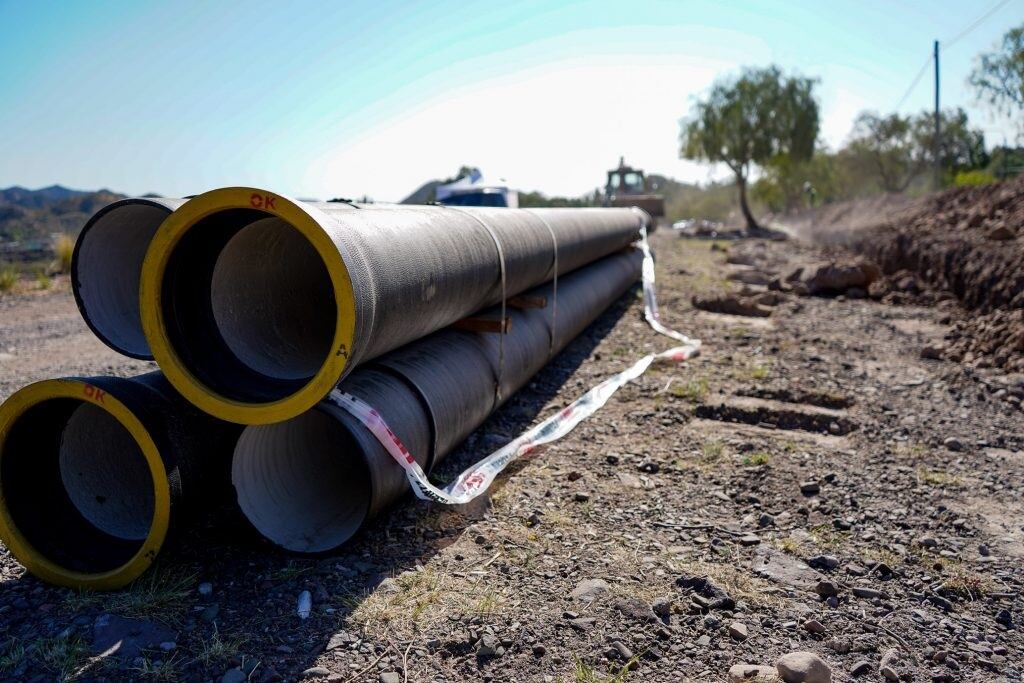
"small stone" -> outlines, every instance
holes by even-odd
[[[500,643],[494,635],[486,634],[480,638],[477,650],[477,655],[482,658],[493,657],[498,656],[498,651],[501,647]]]
[[[380,683],[403,683],[403,677],[399,673],[392,671],[387,671],[389,672],[384,672],[379,675],[379,679]]]
[[[585,492],[575,492],[573,498],[574,502],[586,502],[590,500],[590,495]]]
[[[836,557],[829,555],[818,555],[807,559],[806,561],[809,566],[815,569],[826,571],[831,571],[839,567],[840,561]]]
[[[898,669],[900,655],[899,651],[895,648],[889,648],[883,654],[880,661],[879,672],[886,680],[895,682],[901,678]]]
[[[813,496],[820,493],[820,484],[816,481],[811,480],[800,483],[800,492],[805,496]]]
[[[872,667],[871,663],[866,660],[861,660],[856,663],[853,666],[850,670],[850,675],[857,677],[865,675],[871,671]]]
[[[773,516],[767,513],[762,513],[758,518],[758,527],[763,529],[764,528],[775,526],[776,521]]]
[[[761,539],[755,534],[748,534],[740,537],[739,542],[742,546],[749,547],[757,545],[761,543]]]
[[[207,597],[211,596],[213,592],[213,587],[211,583],[207,582],[199,583],[198,589],[197,589],[200,596]]]
[[[825,628],[819,621],[812,619],[803,622],[803,628],[810,633],[815,634],[821,634],[825,632]]]
[[[798,651],[789,653],[782,656],[776,661],[776,667],[779,675],[785,683],[832,683],[831,668],[818,656],[809,652]]]
[[[729,634],[734,640],[743,641],[747,639],[748,635],[748,629],[746,625],[740,622],[733,622],[729,627]]]
[[[576,481],[582,478],[583,475],[577,471],[572,471],[568,473],[567,478],[570,481]]]
[[[646,461],[637,466],[638,470],[645,473],[654,474],[658,473],[660,469],[660,465],[656,462]]]
[[[582,581],[577,586],[571,593],[571,596],[576,599],[588,602],[593,601],[609,592],[609,586],[607,582],[602,579],[596,578]]]
[[[711,639],[707,634],[699,636],[696,642],[699,647],[706,647],[710,645]]]
[[[539,658],[544,656],[546,654],[547,650],[545,646],[541,644],[537,644],[532,647],[532,652],[534,656]]]
[[[315,666],[305,669],[302,673],[302,678],[322,678],[330,676],[332,672],[324,666]]]
[[[336,649],[357,641],[356,637],[346,631],[342,630],[337,632],[331,636],[326,647],[327,652]]]
[[[857,586],[852,588],[851,592],[854,596],[865,599],[888,598],[888,595],[882,591],[866,587]]]
[[[651,606],[653,612],[657,615],[663,617],[670,617],[673,603],[672,597],[661,597],[656,599],[655,599]]]
[[[959,451],[963,450],[963,445],[961,441],[954,437],[949,437],[943,440],[943,444],[948,450],[953,451]]]
[[[1009,627],[1012,623],[1012,615],[1008,609],[1002,609],[996,614],[995,621],[1000,624]]]
[[[996,241],[1005,241],[1014,239],[1016,235],[1012,229],[1005,225],[998,225],[990,230],[987,234],[988,239]]]
[[[775,667],[744,664],[738,664],[731,667],[728,674],[729,683],[776,683],[780,680]]]
[[[161,642],[159,646],[162,651],[168,652],[173,651],[177,646],[176,642],[170,641],[164,641],[166,642]]]
[[[614,641],[612,644],[612,648],[622,660],[627,661],[634,659],[634,654],[625,644],[620,641]]]
[[[990,554],[990,550],[988,546],[984,544],[980,544],[978,548],[978,552],[980,556],[984,557],[988,557]]]
[[[236,667],[235,668],[229,669],[224,673],[220,679],[220,683],[244,683],[248,680],[246,675],[240,668]]]
[[[815,591],[819,596],[826,597],[838,595],[839,589],[838,587],[833,581],[823,580],[817,583],[815,587]]]

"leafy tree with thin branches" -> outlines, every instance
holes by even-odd
[[[1015,117],[1018,126],[1024,134],[1024,117],[1020,116],[1024,111],[1024,24],[1008,31],[1003,37],[1001,47],[992,52],[980,54],[978,63],[968,80],[975,89],[979,99],[985,100],[999,112],[1011,117]]]
[[[749,233],[761,230],[749,207],[747,196],[748,181],[754,166],[764,166],[782,157],[798,162],[811,159],[819,130],[819,107],[814,90],[818,79],[784,75],[778,66],[764,68],[745,68],[738,77],[717,80],[706,99],[695,104],[690,116],[682,124],[680,155],[684,158],[725,164],[734,174],[739,192],[740,207]]]

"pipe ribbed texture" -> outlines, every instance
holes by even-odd
[[[559,280],[555,323],[552,327],[553,288],[550,284],[531,292],[531,296],[548,297],[548,308],[509,311],[513,324],[508,335],[492,334],[446,329],[386,355],[354,372],[340,387],[379,409],[390,426],[425,470],[437,464],[557,353],[628,289],[640,277],[641,255],[632,250],[605,258]],[[232,463],[232,477],[241,510],[257,530],[280,547],[297,552],[324,552],[342,545],[369,520],[409,488],[403,472],[363,425],[334,403],[323,402],[305,414],[278,424],[247,427],[239,440]],[[501,311],[496,307],[484,315],[496,317]],[[495,390],[501,365],[501,392]]]
[[[45,380],[23,387],[0,406],[0,539],[30,572],[49,582],[79,588],[111,589],[125,585],[145,571],[169,538],[195,512],[229,491],[229,458],[242,428],[206,416],[181,398],[159,372],[131,378],[101,377]]]
[[[173,384],[197,406],[223,419],[252,424],[275,422],[297,416],[323,398],[355,366],[437,330],[475,312],[620,250],[635,240],[644,214],[628,209],[502,209],[431,206],[361,205],[299,202],[251,188],[228,188],[197,196],[173,213],[158,230],[146,258],[142,278],[143,328],[153,353]]]

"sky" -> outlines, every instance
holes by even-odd
[[[622,155],[632,165],[694,183],[721,177],[722,170],[678,158],[679,123],[716,79],[736,74],[741,67],[779,64],[785,71],[820,78],[821,142],[835,148],[847,138],[855,115],[862,110],[917,112],[933,106],[933,73],[930,66],[906,98],[908,87],[931,56],[933,39],[944,45],[940,60],[942,106],[963,106],[991,145],[1015,140],[1011,123],[977,102],[966,81],[978,53],[994,48],[1007,28],[1024,23],[1024,0],[690,1],[481,1],[397,2],[393,0],[201,2],[145,2],[141,0],[0,0],[0,186],[40,187],[56,183],[75,188],[182,196],[230,185],[258,186],[301,198],[368,197],[398,202],[428,179],[449,177],[462,165],[478,166],[489,176],[504,177],[520,189],[574,197],[594,190]]]

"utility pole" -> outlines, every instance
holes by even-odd
[[[935,167],[934,172],[934,185],[936,190],[940,189],[942,178],[942,169],[940,155],[941,144],[940,141],[941,132],[940,127],[940,98],[939,41],[935,39],[933,48],[934,58],[934,93],[935,97],[934,106],[934,130],[933,159]]]

